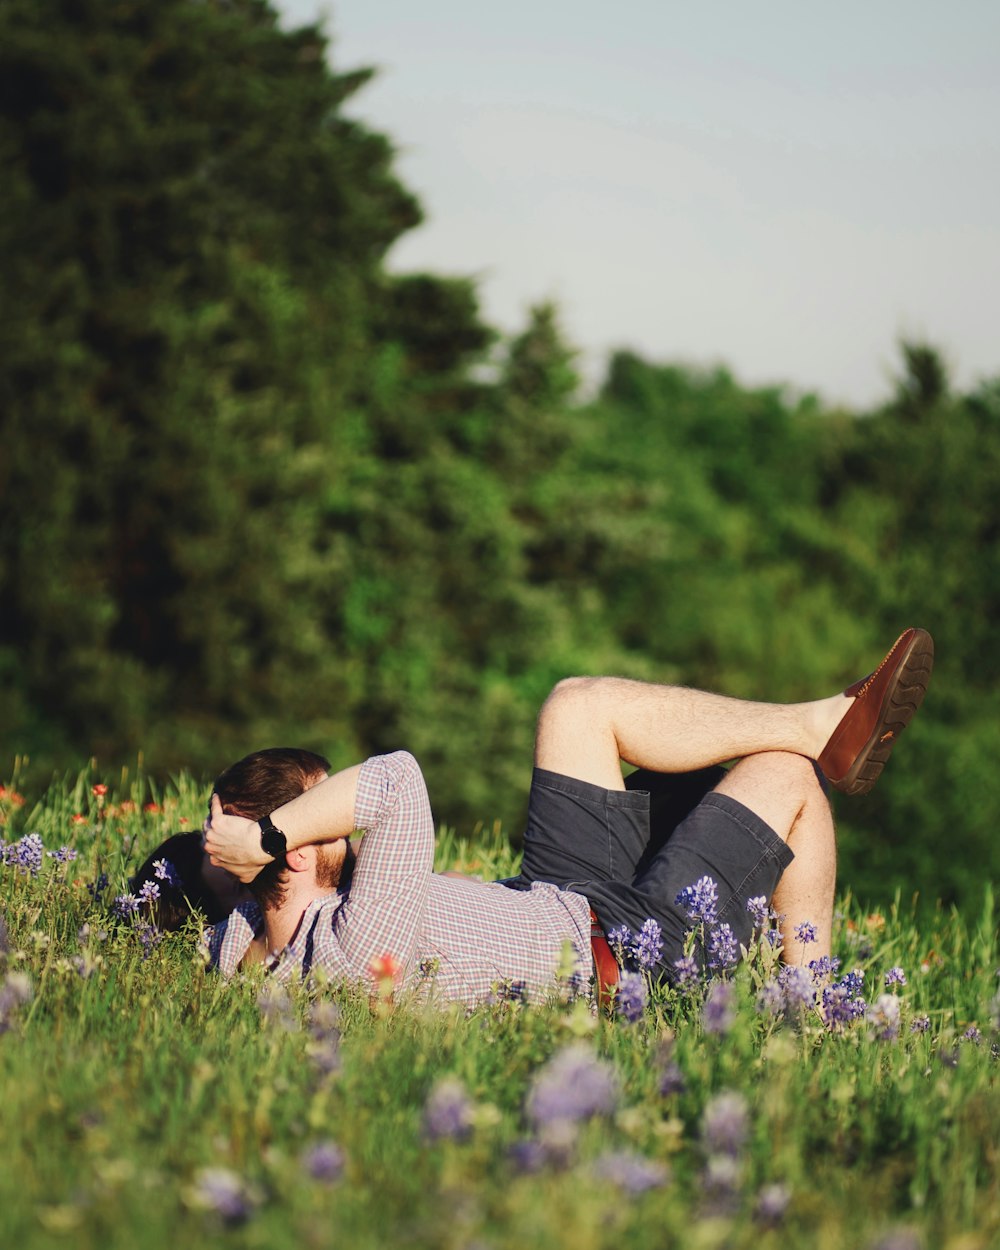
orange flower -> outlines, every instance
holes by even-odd
[[[86,823],[87,819],[83,814],[77,813],[71,817],[71,824],[82,824]]]
[[[108,786],[103,783],[97,783],[92,786],[92,794],[98,798],[102,798],[108,793]]]
[[[143,811],[152,814],[157,814],[162,810],[158,804],[152,802],[148,802],[143,805]]]
[[[385,953],[380,956],[373,958],[369,965],[369,973],[382,990],[387,987],[391,990],[392,985],[403,969],[400,964],[390,953]]]

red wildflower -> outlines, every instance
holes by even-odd
[[[379,996],[387,998],[391,995],[394,983],[402,971],[402,965],[389,953],[385,953],[372,959],[369,965],[369,972],[375,982]]]
[[[98,783],[92,786],[92,794],[98,798],[102,798],[108,793],[108,786],[103,783]]]
[[[143,805],[143,811],[147,813],[154,814],[160,813],[161,807],[157,804],[153,802],[148,802]]]
[[[83,824],[87,822],[87,817],[80,813],[76,813],[71,818],[71,823],[76,824]]]

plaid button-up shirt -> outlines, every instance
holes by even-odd
[[[270,962],[273,976],[282,981],[320,969],[332,978],[372,983],[371,963],[388,954],[401,965],[400,986],[443,999],[473,1003],[501,988],[537,999],[552,990],[565,945],[570,943],[575,966],[572,970],[585,984],[593,972],[589,904],[582,895],[539,882],[527,891],[514,891],[500,884],[448,878],[432,873],[434,829],[425,783],[416,760],[406,751],[367,759],[359,774],[355,813],[356,828],[364,832],[348,893],[323,896],[308,905],[291,943]],[[252,903],[243,905],[208,934],[210,957],[224,975],[233,975],[262,924],[260,910]]]

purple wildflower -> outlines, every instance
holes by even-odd
[[[730,925],[726,924],[720,924],[713,928],[709,936],[708,951],[708,963],[711,970],[718,972],[725,972],[735,966],[739,957],[737,941]]]
[[[304,1169],[312,1179],[329,1184],[339,1180],[343,1173],[345,1165],[345,1156],[343,1150],[335,1143],[329,1140],[323,1140],[312,1145],[302,1153],[301,1162]]]
[[[655,920],[651,918],[645,921],[632,945],[632,956],[641,969],[651,970],[658,964],[662,954],[663,945],[661,928]]]
[[[7,954],[9,950],[9,940],[6,922],[2,913],[0,913],[0,956]]]
[[[894,966],[885,974],[884,983],[886,988],[896,985],[905,986],[907,983],[907,979],[903,969],[898,966]]]
[[[75,849],[64,845],[54,852],[47,852],[48,857],[54,859],[57,863],[65,865],[76,860],[78,854]]]
[[[707,1153],[712,1156],[722,1155],[737,1158],[742,1151],[748,1132],[748,1105],[743,1095],[735,1091],[725,1091],[716,1095],[707,1103],[702,1116],[702,1137]]]
[[[910,1026],[911,1033],[920,1034],[927,1032],[930,1028],[931,1021],[929,1016],[923,1015],[913,1019]]]
[[[714,981],[708,991],[702,1012],[702,1021],[705,1032],[709,1034],[722,1035],[729,1031],[735,1020],[732,985],[728,982]]]
[[[774,1183],[762,1187],[758,1194],[755,1209],[756,1218],[763,1224],[774,1226],[780,1223],[784,1217],[791,1198],[791,1192],[787,1186],[781,1183]]]
[[[804,945],[817,942],[817,933],[815,925],[807,921],[795,926],[794,930],[795,940],[801,944]]]
[[[574,1043],[555,1054],[535,1075],[527,1099],[526,1112],[538,1128],[557,1122],[573,1122],[612,1112],[617,1104],[618,1082],[613,1068],[595,1055],[591,1049],[582,1043]]]
[[[867,1009],[866,1018],[875,1029],[877,1038],[884,1041],[892,1041],[897,1037],[899,1029],[900,1005],[899,1000],[894,994],[883,994]]]
[[[459,1139],[468,1135],[472,1126],[472,1104],[461,1081],[453,1075],[447,1075],[436,1081],[429,1094],[425,1104],[423,1121],[425,1134],[431,1139]]]
[[[700,979],[700,971],[697,961],[693,955],[686,955],[674,961],[674,980],[678,988],[685,991],[694,987]]]
[[[604,1153],[595,1160],[592,1166],[596,1177],[610,1182],[626,1193],[639,1194],[665,1184],[669,1177],[665,1165],[630,1151],[619,1150]]]
[[[746,904],[746,909],[750,916],[754,925],[763,930],[769,919],[769,910],[766,896],[749,897]]]
[[[160,895],[160,889],[157,883],[153,881],[146,881],[140,889],[138,895],[138,901],[140,905],[151,905],[153,901],[159,899]]]
[[[16,842],[5,847],[3,853],[4,860],[7,865],[34,876],[38,874],[42,865],[44,850],[42,839],[38,833],[31,833],[25,835]]]
[[[659,1089],[661,1096],[668,1097],[683,1093],[686,1088],[686,1082],[681,1069],[675,1061],[669,1061],[664,1066],[660,1076]]]
[[[524,1138],[512,1144],[508,1152],[510,1160],[518,1171],[527,1174],[533,1174],[539,1172],[549,1160],[549,1154],[544,1144],[533,1138]]]
[[[619,982],[617,997],[617,1006],[619,1014],[629,1023],[636,1023],[642,1019],[647,1001],[647,987],[641,974],[626,971],[621,974]]]
[[[775,1016],[783,1012],[786,1004],[784,991],[779,981],[772,979],[763,985],[757,997],[756,1005],[758,1012]]]
[[[191,1198],[195,1205],[214,1212],[227,1224],[234,1225],[245,1222],[253,1212],[254,1200],[248,1187],[241,1177],[229,1169],[220,1167],[202,1168],[196,1176]]]
[[[631,949],[632,939],[632,934],[627,926],[623,925],[608,931],[607,939],[612,951],[619,963],[624,962],[627,952]]]
[[[790,1008],[799,1006],[804,1007],[811,1007],[815,1005],[816,997],[811,976],[805,968],[797,965],[787,965],[779,972],[778,981],[784,994],[786,1006]]]
[[[771,947],[777,947],[782,945],[782,937],[780,929],[776,928],[770,928],[765,933],[765,937]]]
[[[143,949],[143,958],[147,960],[153,950],[163,938],[163,934],[152,924],[146,921],[141,921],[136,926],[136,932]]]
[[[155,877],[169,886],[176,888],[180,888],[181,882],[178,874],[173,864],[168,860],[164,859],[160,859],[153,862],[153,872]]]
[[[838,983],[848,989],[851,994],[855,996],[859,995],[864,987],[864,978],[862,972],[858,969],[854,969],[852,972],[845,974]]]
[[[674,902],[686,910],[690,919],[694,924],[711,925],[715,923],[717,918],[718,890],[717,884],[711,877],[706,875],[679,892]]]
[[[823,989],[822,999],[827,1027],[832,1031],[837,1031],[842,1027],[854,1022],[865,1014],[866,1006],[865,1001],[852,995],[847,987],[840,983]]]
[[[812,974],[814,981],[818,983],[825,978],[834,975],[839,969],[841,965],[840,959],[828,956],[824,956],[809,962],[808,967]]]
[[[113,904],[113,909],[117,915],[124,919],[129,917],[137,911],[140,905],[140,901],[137,897],[130,893],[126,893],[116,897]]]
[[[106,873],[101,872],[95,881],[87,884],[87,891],[95,902],[99,902],[110,884]]]
[[[975,1025],[971,1025],[962,1033],[962,1039],[978,1046],[982,1043],[982,1035],[980,1030]]]

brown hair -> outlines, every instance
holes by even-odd
[[[316,753],[305,749],[281,747],[265,749],[252,753],[230,766],[215,779],[214,791],[219,797],[225,812],[256,821],[302,794],[318,774],[326,774],[330,768],[330,762]],[[277,906],[282,902],[285,864],[283,860],[275,860],[272,864],[266,865],[248,887],[261,906]]]

